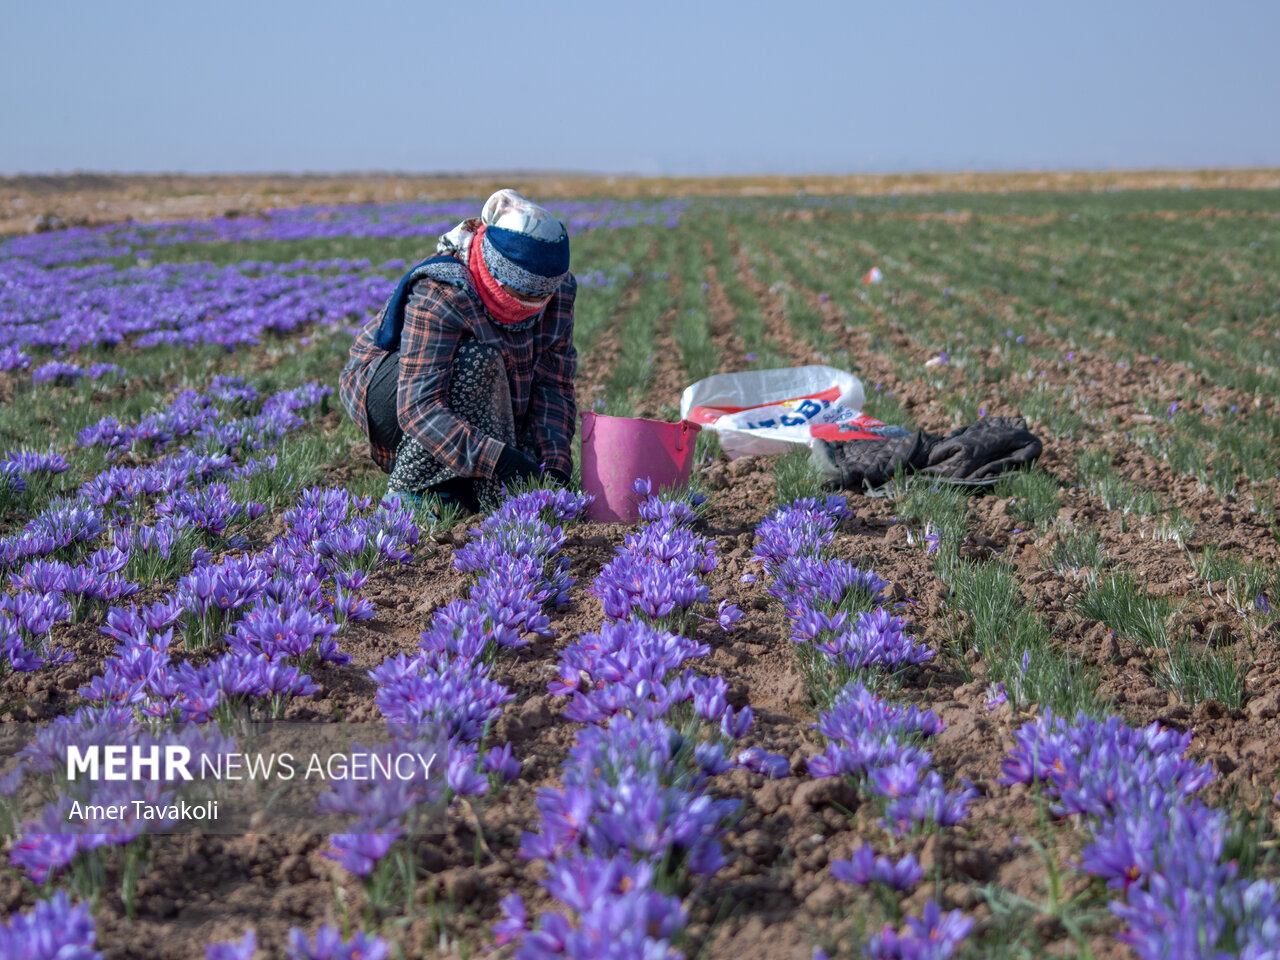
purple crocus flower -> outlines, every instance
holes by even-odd
[[[940,775],[935,771],[929,771],[921,780],[918,789],[912,793],[901,795],[886,806],[885,823],[894,833],[904,833],[913,826],[932,823],[941,826],[953,826],[963,820],[967,814],[969,802],[977,796],[977,791],[967,784],[961,791],[948,792]]]
[[[252,960],[257,948],[256,931],[250,928],[239,941],[232,941],[206,944],[205,949],[206,960]]]
[[[512,893],[502,899],[499,904],[502,919],[492,927],[495,939],[495,946],[503,946],[522,937],[528,928],[528,916],[523,899],[518,893]]]
[[[391,830],[378,833],[350,834],[337,834],[330,837],[331,850],[322,851],[322,855],[339,863],[344,869],[358,877],[366,877],[371,873],[378,862],[388,853],[399,837],[398,831]]]
[[[387,942],[358,930],[349,941],[344,941],[338,928],[325,924],[320,927],[312,941],[302,929],[295,927],[290,930],[287,947],[287,960],[385,960],[389,952]]]
[[[720,726],[722,735],[730,739],[739,739],[749,730],[754,720],[753,712],[750,706],[746,706],[736,712],[731,708],[727,708],[721,719]]]
[[[899,891],[905,891],[914,887],[922,878],[923,872],[914,855],[908,854],[896,863],[884,856],[877,857],[870,845],[864,844],[854,850],[851,859],[832,861],[831,872],[836,879],[852,884],[865,887],[875,882]]]
[[[731,632],[734,628],[736,624],[743,616],[743,611],[734,604],[726,600],[722,600],[718,607],[718,621],[721,628],[724,632]]]
[[[498,775],[505,782],[512,782],[518,777],[522,767],[521,762],[513,757],[511,744],[507,743],[500,747],[491,748],[484,756],[482,765],[486,772]]]
[[[953,955],[956,948],[968,935],[974,922],[957,909],[944,916],[935,901],[931,900],[926,905],[922,918],[908,917],[906,925],[899,934],[886,924],[879,934],[873,934],[864,948],[866,956],[875,960],[945,960]]]
[[[1001,681],[989,685],[987,690],[986,699],[986,705],[989,710],[994,710],[1008,701],[1008,695],[1004,685]]]
[[[759,747],[751,747],[738,754],[738,765],[745,769],[761,774],[770,779],[776,779],[788,776],[790,772],[790,762],[786,757],[768,752]]]
[[[488,782],[484,775],[477,770],[475,751],[473,749],[466,751],[451,750],[447,767],[447,781],[450,788],[459,796],[480,796],[488,791]]]
[[[102,954],[95,949],[96,933],[93,918],[87,903],[71,906],[64,891],[58,890],[47,900],[38,901],[31,913],[11,915],[7,923],[0,921],[0,956],[17,960],[100,960]]]

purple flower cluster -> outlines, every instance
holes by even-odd
[[[922,878],[923,872],[916,858],[910,854],[895,863],[885,856],[877,856],[870,844],[864,844],[853,851],[851,859],[833,861],[831,865],[832,876],[844,882],[865,887],[876,882],[897,891],[905,891],[914,887]]]
[[[366,316],[384,302],[394,282],[386,275],[372,271],[366,263],[343,272],[325,273],[309,263],[273,265],[245,263],[220,267],[210,263],[142,265],[119,269],[107,265],[46,269],[21,260],[0,261],[0,335],[13,349],[48,348],[60,354],[127,343],[135,347],[219,345],[230,350],[260,343],[265,335],[292,331],[314,324],[334,327]],[[84,376],[84,371],[72,365],[55,367],[46,378]]]
[[[385,960],[389,955],[389,944],[380,938],[358,930],[345,941],[339,929],[328,924],[322,924],[314,938],[309,938],[300,927],[290,928],[285,955],[288,960]],[[257,950],[256,931],[249,929],[240,940],[205,944],[205,960],[253,960]]]
[[[28,369],[32,362],[30,357],[17,346],[11,344],[0,349],[0,372],[9,372],[16,369]]]
[[[863,949],[863,955],[871,960],[947,960],[968,935],[974,922],[957,909],[944,914],[936,902],[929,899],[924,908],[922,918],[908,917],[905,926],[897,933],[888,924],[878,933],[872,935]],[[827,960],[827,954],[815,950],[815,960]]]
[[[137,585],[120,580],[108,572],[114,564],[111,551],[103,550],[91,557],[89,564],[73,567],[57,561],[27,563],[18,575],[10,574],[10,581],[17,592],[0,594],[0,675],[13,671],[32,672],[45,665],[69,662],[73,656],[59,647],[50,648],[48,634],[55,624],[71,620],[88,600],[108,600],[130,595],[138,590]],[[74,608],[68,599],[77,601]]]
[[[502,900],[503,919],[494,928],[497,944],[518,943],[517,959],[532,960],[559,957],[680,957],[670,941],[688,920],[673,887],[686,874],[711,875],[724,864],[719,837],[736,812],[737,802],[712,799],[703,789],[707,776],[732,767],[720,744],[703,743],[691,750],[686,740],[663,721],[615,716],[608,727],[589,726],[583,730],[562,771],[563,787],[539,792],[540,832],[524,835],[522,856],[547,860],[548,877],[542,885],[567,911],[546,911],[531,923],[522,898],[515,893]]]
[[[1086,817],[1092,838],[1081,854],[1081,867],[1123,895],[1109,907],[1128,927],[1120,936],[1144,960],[1173,957],[1235,957],[1263,960],[1273,957],[1280,938],[1280,894],[1274,881],[1241,878],[1236,863],[1225,860],[1226,814],[1207,806],[1194,795],[1214,778],[1212,770],[1185,757],[1192,736],[1153,725],[1133,730],[1116,717],[1099,722],[1081,714],[1074,724],[1048,713],[1018,729],[1015,747],[1003,764],[1004,783],[1040,783],[1054,800],[1054,813]]]
[[[64,457],[51,448],[45,452],[41,452],[22,449],[11,452],[0,461],[0,470],[9,470],[26,481],[39,476],[51,476],[65,472],[70,468]]]
[[[95,363],[83,368],[73,363],[54,360],[44,364],[32,371],[32,382],[37,384],[50,383],[57,385],[71,385],[82,379],[97,380],[108,374],[124,377],[125,372],[121,367],[110,363]]]
[[[524,646],[527,634],[551,636],[543,606],[564,602],[571,580],[556,557],[563,539],[562,529],[543,520],[544,512],[566,521],[580,516],[590,501],[590,497],[540,490],[509,499],[472,532],[476,540],[456,552],[454,565],[463,572],[481,572],[467,598],[439,608],[421,637],[421,651],[413,657],[396,656],[369,673],[379,686],[376,701],[387,720],[406,723],[435,722],[444,724],[451,738],[450,786],[460,794],[483,793],[487,785],[474,772],[475,763],[454,763],[469,752],[461,746],[479,741],[486,727],[498,718],[502,704],[513,698],[509,691],[489,678],[490,665],[499,648]],[[504,553],[496,544],[506,544],[514,552]]]
[[[540,829],[523,836],[521,856],[546,861],[549,876],[542,885],[565,908],[530,920],[521,896],[513,894],[502,901],[503,919],[494,928],[497,944],[517,943],[516,958],[679,957],[671,942],[688,920],[679,899],[672,895],[688,875],[710,876],[725,863],[719,837],[738,812],[736,802],[715,799],[706,792],[707,778],[738,766],[779,777],[790,771],[786,760],[753,747],[732,759],[724,742],[744,735],[753,722],[749,706],[736,713],[727,705],[724,678],[703,678],[682,667],[688,660],[707,654],[708,646],[650,623],[647,605],[662,598],[652,579],[639,581],[626,620],[606,606],[608,621],[598,634],[585,634],[563,652],[551,693],[572,696],[565,717],[587,722],[562,769],[562,787],[539,792]],[[602,571],[592,590],[598,597],[623,592],[618,571],[667,566],[699,588],[699,573],[714,568],[714,547],[687,529],[697,519],[690,503],[650,496],[640,505],[645,528],[628,538],[613,562]],[[710,728],[716,736],[702,741],[698,732]]]
[[[308,205],[244,216],[72,228],[12,238],[0,244],[0,256],[28,261],[45,267],[81,261],[136,256],[174,244],[274,242],[334,238],[394,238],[435,237],[466,217],[476,215],[473,201],[450,201],[343,205]],[[681,199],[656,202],[603,200],[556,203],[553,211],[575,233],[599,228],[616,229],[641,223],[675,225],[674,221],[687,206]],[[298,264],[245,262],[263,273],[275,269],[298,269]],[[306,265],[314,269],[333,269],[353,261],[331,260]]]
[[[713,874],[725,863],[718,835],[738,806],[736,801],[715,800],[703,791],[708,775],[732,768],[721,744],[709,743],[690,749],[683,735],[663,721],[618,716],[606,727],[590,725],[583,729],[562,770],[562,788],[541,790],[537,802],[541,817],[541,833],[525,833],[520,853],[526,858],[550,860],[581,852],[602,863],[627,854],[632,860],[663,864],[669,873]]]
[[[798,500],[787,508],[776,510],[757,527],[755,555],[769,576],[776,576],[781,566],[790,559],[799,557],[816,559],[834,538],[836,530],[847,509],[845,497],[831,496],[822,502],[811,499]]]
[[[374,268],[367,260],[296,261],[281,263],[249,261],[222,267],[211,263],[151,263],[151,254],[175,243],[229,243],[339,237],[435,237],[475,211],[470,203],[306,207],[247,217],[67,229],[0,241],[0,370],[26,368],[31,362],[23,347],[50,348],[60,353],[125,343],[144,348],[166,344],[187,347],[212,343],[228,348],[259,343],[264,335],[291,331],[313,324],[336,326],[364,317],[382,305],[406,264],[393,260]],[[679,200],[656,204],[604,202],[562,204],[558,211],[572,232],[659,222],[674,226],[684,206]],[[120,267],[90,261],[135,256],[136,266]],[[48,377],[85,375],[80,369],[56,368]],[[610,277],[585,276],[587,282],[604,284]]]
[[[687,669],[676,673],[686,660],[708,655],[710,648],[689,638],[658,629],[640,621],[605,624],[599,634],[585,634],[563,651],[557,669],[559,679],[548,686],[551,694],[572,696],[564,713],[567,719],[598,724],[617,714],[654,718],[666,715],[677,703],[692,702],[703,719],[718,723],[729,708],[725,699],[727,685],[721,677],[702,677]]]
[[[91,610],[106,608],[139,593],[140,586],[120,575],[130,558],[126,552],[112,546],[95,551],[83,563],[74,565],[58,560],[29,560],[18,572],[9,574],[9,582],[21,592],[0,598],[0,609],[7,609],[14,613],[25,634],[35,637],[45,634],[48,628],[38,629],[32,625],[33,615],[48,617],[49,624],[64,619],[83,620]]]
[[[229,453],[242,455],[267,449],[279,443],[286,434],[302,425],[304,420],[296,411],[321,404],[324,398],[333,392],[333,388],[313,383],[283,391],[267,399],[258,414],[239,418],[224,423],[208,422],[195,434],[209,453]]]
[[[110,468],[83,484],[74,497],[55,497],[17,532],[0,539],[0,570],[6,571],[17,592],[0,598],[0,663],[7,669],[30,671],[50,662],[64,662],[70,655],[46,647],[47,632],[58,621],[83,618],[137,594],[139,578],[154,579],[183,544],[184,530],[203,535],[210,546],[239,526],[261,515],[263,506],[234,500],[228,487],[216,479],[239,480],[268,464],[254,460],[240,466],[226,453],[211,457],[182,448],[145,467]],[[126,442],[147,438],[162,447],[217,417],[218,412],[194,391],[185,391],[164,414],[145,416]],[[198,619],[208,633],[223,623],[210,621],[211,606],[222,616],[227,608],[225,592],[215,597],[217,568],[181,585],[179,591],[187,600],[188,625]],[[330,389],[313,384],[280,393],[265,402],[262,415],[281,426],[274,438],[302,423],[295,411],[316,404]],[[58,454],[17,451],[6,456],[1,473],[20,483],[66,471],[66,461]],[[232,684],[278,693],[305,688],[305,683],[278,666],[238,664]],[[352,597],[350,585],[339,585],[332,598],[317,599],[321,591],[316,583],[312,603],[327,614],[337,609],[340,622],[367,614],[367,608]],[[386,559],[403,559],[405,549],[394,545],[396,533],[385,531]],[[416,538],[417,532],[406,515],[390,526]],[[310,556],[310,545],[294,543],[281,548]],[[157,520],[152,527],[140,522],[150,506]],[[246,389],[242,381],[219,383],[219,389]],[[191,629],[185,634],[189,647],[204,639]],[[151,629],[162,629],[176,621],[172,618]],[[94,550],[105,536],[109,545]],[[117,701],[122,692],[104,698]]]
[[[230,456],[208,457],[184,449],[164,456],[144,467],[110,467],[84,483],[78,491],[77,499],[87,505],[98,508],[128,509],[135,513],[146,506],[151,498],[169,494],[216,479],[240,479],[240,471]],[[120,525],[134,527],[133,523]]]
[[[573,921],[559,912],[545,911],[532,926],[523,900],[517,893],[509,895],[500,902],[503,919],[493,926],[496,946],[517,943],[516,960],[553,960],[560,957],[575,960],[680,960],[684,955],[671,946],[671,940],[687,923],[687,915],[678,898],[654,889],[653,869],[649,864],[632,862],[623,857],[602,861],[581,856],[570,856],[551,863],[544,888],[574,913]]]
[[[814,556],[797,555],[787,557],[773,564],[773,582],[767,591],[786,605],[789,615],[795,616],[797,611],[812,610],[832,612],[855,612],[872,610],[882,602],[880,594],[889,584],[871,571],[863,571],[848,561]]]
[[[784,603],[792,624],[793,639],[822,653],[839,686],[830,708],[821,714],[817,727],[827,741],[825,750],[808,761],[813,776],[854,776],[886,801],[885,821],[888,828],[901,834],[921,824],[953,825],[964,817],[973,789],[948,793],[939,774],[931,769],[931,755],[913,742],[941,731],[942,725],[931,712],[890,704],[872,695],[862,680],[929,659],[933,653],[903,635],[904,622],[881,606],[877,597],[887,584],[874,574],[822,556],[846,508],[842,498],[832,497],[822,503],[808,498],[774,512],[758,528],[755,554],[774,579],[769,591]],[[850,626],[849,612],[861,608]]]
[[[905,634],[906,621],[885,610],[882,593],[889,584],[871,571],[864,571],[847,561],[822,556],[846,508],[843,498],[830,497],[823,503],[808,498],[777,511],[758,527],[755,555],[772,579],[767,593],[781,601],[792,623],[792,638],[806,649],[806,672],[833,673],[836,685],[858,678],[868,682],[931,659],[934,653]],[[811,663],[813,653],[822,656],[826,666]]]
[[[379,937],[370,935],[358,930],[348,940],[344,940],[338,928],[325,924],[320,927],[314,939],[310,939],[299,927],[290,929],[286,955],[289,960],[384,960],[389,954],[389,945]]]
[[[567,491],[536,490],[508,499],[471,532],[475,539],[455,552],[454,565],[461,572],[476,575],[467,597],[439,608],[421,637],[421,650],[414,656],[399,655],[384,662],[368,674],[379,685],[375,700],[387,720],[403,724],[435,723],[443,726],[449,738],[447,783],[456,795],[475,795],[487,792],[491,776],[510,782],[522,768],[508,745],[492,748],[481,757],[478,742],[514,695],[489,675],[498,650],[526,645],[527,635],[552,636],[544,607],[566,604],[572,580],[557,555],[564,540],[562,525],[583,515],[592,498]],[[345,811],[359,816],[363,831],[332,836],[330,856],[359,877],[368,877],[399,838],[399,818],[427,798],[390,797],[373,792],[347,798]],[[329,537],[330,556],[350,556],[358,545]]]
[[[0,569],[11,569],[28,560],[40,558],[74,559],[107,530],[100,511],[84,501],[57,496],[18,532],[0,539]]]
[[[567,605],[573,579],[567,575],[568,558],[555,559],[564,541],[562,523],[580,518],[591,501],[589,496],[543,490],[508,499],[471,534],[475,539],[455,552],[454,568],[475,578],[470,598],[488,612],[495,646],[521,645],[520,633],[545,634],[546,627],[540,612],[544,606],[561,607]]]
[[[948,793],[940,775],[931,768],[931,754],[914,743],[917,738],[935,735],[944,727],[931,711],[886,702],[856,682],[844,687],[829,710],[821,713],[817,728],[828,742],[823,752],[810,758],[807,769],[816,777],[848,775],[859,779],[871,793],[886,800],[884,826],[899,835],[925,823],[951,827],[964,818],[969,803],[976,793],[971,787]]]
[[[372,617],[372,606],[352,593],[368,579],[366,571],[348,569],[319,554],[316,544],[326,538],[340,538],[358,532],[378,544],[368,566],[406,561],[419,535],[411,511],[381,505],[366,515],[368,504],[354,500],[346,490],[313,488],[300,495],[297,505],[284,513],[288,529],[261,553],[204,564],[180,580],[174,594],[148,608],[112,611],[103,630],[120,642],[115,655],[106,662],[103,676],[80,692],[95,699],[118,701],[124,692],[147,714],[201,722],[263,699],[278,716],[288,697],[312,694],[317,688],[302,671],[322,660],[345,664],[349,658],[338,650],[337,637],[351,620]],[[181,629],[187,647],[226,643],[228,651],[198,667],[186,662],[173,667],[167,653],[175,627]]]
[[[126,450],[142,453],[161,452],[177,440],[192,437],[207,454],[248,454],[276,445],[285,435],[304,423],[297,410],[317,405],[334,390],[330,387],[311,383],[275,394],[265,400],[258,414],[221,422],[222,413],[214,404],[220,398],[230,396],[232,405],[243,405],[256,398],[256,391],[238,378],[222,378],[223,382],[204,394],[189,389],[181,391],[166,409],[143,416],[133,427],[122,424],[114,417],[105,417],[79,432],[79,445],[83,447],[106,447],[112,457]]]
[[[16,533],[0,539],[0,569],[13,571],[36,559],[74,564],[106,533],[125,562],[89,564],[96,569],[70,568],[58,590],[107,602],[120,599],[134,592],[111,578],[127,564],[135,576],[152,572],[147,555],[169,558],[186,528],[210,538],[223,538],[232,526],[248,522],[260,515],[263,507],[234,500],[225,484],[199,489],[216,479],[239,480],[271,464],[266,461],[250,461],[239,467],[226,451],[211,457],[184,447],[145,467],[110,468],[83,484],[73,498],[55,497]],[[108,433],[115,439],[104,441],[112,450],[145,439],[160,449],[216,420],[219,411],[193,391],[184,391],[167,411],[145,417],[135,428],[101,422],[89,444],[100,442]],[[275,425],[260,431],[260,444],[272,443],[302,423],[296,411],[316,404],[331,389],[313,384],[278,394],[268,400],[259,416]],[[25,484],[26,478],[63,472],[67,464],[59,455],[18,451],[4,459],[4,474]],[[152,501],[157,521],[153,527],[139,522],[149,502],[165,494],[168,499]]]
[[[100,960],[102,954],[95,949],[96,937],[94,922],[87,902],[71,907],[64,891],[57,891],[51,898],[38,902],[30,914],[13,914],[7,923],[0,922],[0,956],[8,960]]]
[[[238,941],[231,941],[205,944],[205,954],[206,960],[252,960],[257,950],[257,939],[255,930],[251,929],[246,931],[242,938]]]
[[[924,825],[951,826],[962,820],[976,791],[969,787],[949,793],[940,774],[931,769],[931,755],[917,743],[942,731],[944,724],[930,711],[885,701],[871,692],[864,683],[929,659],[934,653],[904,635],[905,622],[887,611],[880,596],[887,582],[844,561],[823,557],[846,510],[844,498],[830,497],[824,502],[804,498],[766,518],[758,528],[755,555],[772,579],[768,592],[783,603],[792,625],[792,638],[806,650],[821,654],[822,662],[810,662],[807,672],[815,686],[837,688],[830,707],[821,713],[816,727],[827,743],[822,752],[808,759],[808,770],[814,777],[849,776],[884,803],[883,827],[898,835]],[[922,918],[910,918],[901,932],[887,926],[863,947],[866,956],[888,960],[950,957],[973,923],[958,910],[944,916],[931,899]],[[863,844],[850,859],[832,863],[833,877],[858,885],[877,883],[898,892],[919,883],[921,870],[912,856],[895,863]]]
[[[933,650],[914,642],[913,638],[905,634],[906,621],[880,607],[871,612],[860,611],[851,619],[843,610],[832,614],[810,607],[801,607],[798,615],[793,620],[792,638],[798,643],[809,643],[836,669],[839,679],[866,675],[871,671],[888,674],[907,666],[917,665],[933,658]]]
[[[636,492],[646,498],[641,504],[639,516],[647,522],[638,533],[629,535],[617,550],[617,556],[597,575],[590,592],[601,599],[606,619],[615,622],[638,618],[657,626],[683,631],[696,615],[695,608],[709,600],[711,592],[701,577],[717,568],[718,560],[715,542],[695,533],[690,527],[696,518],[695,505],[685,500],[652,496],[649,479],[638,479],[634,485]],[[731,629],[738,616],[737,610],[719,610],[717,619],[726,630]]]
[[[217,564],[205,564],[180,582],[176,592],[146,607],[110,607],[102,631],[117,641],[115,653],[79,693],[95,704],[70,718],[73,722],[128,723],[139,717],[203,722],[261,704],[280,717],[289,698],[316,693],[317,687],[302,670],[319,660],[346,661],[336,642],[347,621],[372,614],[366,603],[342,592],[363,585],[365,573],[340,570],[314,550],[314,541],[290,530],[260,554],[228,558]],[[366,516],[367,502],[355,502],[347,491],[311,489],[288,514],[293,526],[320,538],[356,528],[379,544],[372,564],[403,561],[419,534],[410,511],[381,505]],[[25,824],[12,858],[38,881],[66,867],[79,853],[134,840],[146,825],[103,834],[98,827],[68,834],[64,812],[53,803],[40,823]],[[16,580],[49,591],[41,596],[61,601],[78,569],[43,561],[27,565]],[[225,641],[228,651],[200,665],[172,659],[170,649],[179,630],[187,647]],[[115,568],[121,566],[121,552],[103,550],[90,560],[104,554]],[[9,597],[20,623],[26,609]],[[37,626],[65,611],[45,612]]]
[[[223,483],[216,483],[194,490],[183,490],[174,493],[165,501],[156,505],[155,512],[162,517],[174,517],[177,524],[199,530],[210,538],[224,537],[231,527],[249,523],[259,518],[265,511],[265,506],[255,503],[243,504],[232,498],[229,488]]]
[[[565,717],[583,722],[600,723],[617,714],[651,719],[666,716],[678,705],[689,705],[695,718],[720,726],[725,736],[734,740],[745,734],[753,721],[749,706],[736,715],[727,702],[728,685],[722,677],[702,677],[689,669],[679,670],[685,661],[707,655],[711,648],[689,637],[654,626],[654,620],[662,621],[680,602],[656,587],[660,576],[640,575],[636,589],[619,585],[620,570],[669,570],[684,583],[683,595],[705,597],[707,589],[699,574],[713,570],[718,562],[714,543],[694,534],[689,528],[698,518],[692,504],[684,499],[650,496],[648,480],[636,480],[635,489],[646,496],[640,507],[640,517],[648,522],[638,534],[629,535],[615,557],[598,575],[590,592],[603,598],[607,622],[599,634],[586,634],[563,651],[558,667],[558,679],[548,687],[552,694],[573,696]],[[722,629],[729,630],[742,613],[722,603],[718,618]],[[610,608],[609,596],[632,596],[626,621]],[[749,756],[754,767],[778,769],[773,757],[753,754]],[[698,624],[681,613],[674,618],[684,630]]]

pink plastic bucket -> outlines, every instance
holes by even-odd
[[[589,520],[600,522],[636,522],[640,497],[633,491],[633,482],[638,478],[650,478],[655,494],[659,489],[683,486],[688,482],[693,464],[696,435],[700,426],[686,420],[670,423],[646,419],[611,417],[587,411],[582,414],[581,480],[583,490],[596,496],[587,514]]]

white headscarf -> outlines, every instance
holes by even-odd
[[[545,208],[531,201],[512,189],[504,188],[492,194],[485,203],[479,219],[468,218],[440,237],[436,249],[437,254],[453,254],[468,263],[471,241],[479,225],[494,226],[553,242],[564,236],[566,232],[565,225]]]

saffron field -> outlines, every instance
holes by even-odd
[[[315,206],[204,220],[77,227],[0,240],[0,720],[116,725],[169,743],[182,720],[432,721],[449,736],[445,833],[424,836],[407,828],[421,794],[345,796],[352,832],[279,836],[156,836],[146,825],[70,827],[56,798],[36,817],[0,816],[0,956],[30,958],[356,957],[789,958],[1280,957],[1280,611],[1280,287],[1280,191],[1191,190],[860,197],[588,199],[551,203],[573,234],[580,409],[674,420],[683,386],[712,373],[822,362],[857,373],[878,420],[939,433],[986,415],[1024,415],[1045,443],[1040,463],[981,493],[906,478],[878,497],[819,489],[802,454],[729,461],[706,433],[690,489],[662,493],[637,477],[638,525],[587,523],[581,490],[524,489],[486,516],[437,516],[393,502],[333,392],[352,337],[411,264],[479,201]]]

